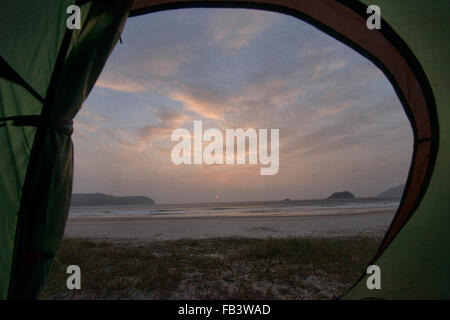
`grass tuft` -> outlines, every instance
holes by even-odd
[[[296,238],[278,239],[220,238],[216,239],[139,242],[123,240],[119,241],[68,239],[63,240],[53,266],[48,282],[41,295],[40,299],[330,299],[341,295],[359,277],[378,246],[380,239],[371,237],[315,238]],[[80,266],[82,273],[82,290],[67,290],[66,285],[66,267],[73,264]]]

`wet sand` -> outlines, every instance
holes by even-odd
[[[258,238],[300,236],[311,237],[328,237],[362,235],[374,235],[379,236],[387,230],[397,207],[385,207],[383,208],[355,209],[332,209],[259,214],[255,213],[223,214],[219,213],[205,214],[191,214],[147,215],[80,217],[69,218],[65,232],[65,238],[97,238],[120,239],[156,240],[196,239],[218,237],[232,237],[236,236]]]

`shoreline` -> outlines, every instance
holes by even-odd
[[[225,213],[221,212],[207,213],[175,213],[153,214],[130,214],[124,215],[118,214],[104,215],[80,216],[68,217],[68,221],[81,222],[86,222],[94,220],[109,221],[135,221],[159,219],[159,220],[170,219],[197,219],[220,218],[271,218],[275,217],[279,218],[294,217],[318,217],[341,216],[349,216],[375,214],[391,212],[394,214],[397,208],[395,205],[390,207],[353,208],[346,208],[332,209],[334,208],[304,210],[300,211],[296,210],[281,212],[265,212],[264,214],[258,213],[243,212],[237,213]]]
[[[69,217],[64,238],[70,238],[161,240],[194,239],[237,237],[264,238],[280,238],[304,236],[309,237],[330,237],[374,234],[378,236],[387,229],[396,211],[396,207],[378,208],[331,209],[274,213],[252,213],[226,214],[222,213],[194,214],[137,215],[119,216]]]

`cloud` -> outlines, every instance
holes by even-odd
[[[95,156],[95,144],[110,148],[102,159],[120,169],[108,171],[113,178],[120,171],[129,178],[129,167],[136,168],[135,178],[142,178],[144,186],[158,178],[158,190],[164,183],[168,189],[157,196],[176,201],[184,196],[189,202],[203,199],[197,186],[206,186],[203,190],[218,188],[215,194],[226,194],[225,185],[230,186],[229,199],[237,199],[242,195],[269,198],[274,184],[262,180],[244,193],[236,186],[251,185],[258,177],[258,170],[253,167],[222,166],[174,167],[170,161],[171,133],[178,128],[190,129],[194,120],[203,120],[204,129],[214,127],[223,130],[227,128],[280,128],[280,174],[271,179],[295,195],[301,190],[306,192],[302,197],[312,196],[310,190],[322,191],[324,185],[328,188],[334,187],[328,175],[335,177],[348,172],[348,181],[359,183],[351,174],[357,161],[368,168],[377,162],[370,157],[382,158],[380,150],[392,150],[392,158],[401,159],[397,147],[410,139],[407,120],[389,84],[379,70],[352,50],[298,20],[273,13],[242,10],[219,10],[197,15],[187,9],[155,14],[153,19],[135,18],[126,28],[133,27],[138,36],[124,34],[124,46],[117,47],[95,87],[117,92],[93,91],[95,108],[81,110],[75,124],[77,140],[84,136],[83,143],[90,144],[84,158]],[[174,181],[187,181],[183,192]],[[101,111],[95,115],[92,110]],[[385,160],[388,165],[391,158]]]
[[[134,77],[124,74],[113,72],[107,72],[102,74],[102,75],[97,81],[95,85],[96,87],[106,89],[112,90],[129,93],[139,93],[147,91],[149,87],[147,82],[142,82]]]
[[[226,98],[222,97],[218,94],[211,90],[206,90],[180,83],[179,85],[168,93],[168,95],[171,99],[179,102],[183,105],[185,110],[197,113],[200,117],[218,120],[223,119],[227,107],[226,102]]]
[[[274,19],[274,14],[266,12],[241,12],[243,11],[233,12],[228,10],[212,16],[209,27],[212,39],[221,46],[232,52],[235,52],[244,47],[249,45],[250,42],[270,25]]]
[[[102,73],[96,83],[96,87],[128,93],[142,93],[156,88],[163,82],[168,82],[173,81],[182,65],[192,60],[193,56],[192,49],[185,44],[174,43],[163,47],[153,48],[150,53],[142,52],[136,56],[136,53],[131,61],[125,61],[108,68]]]
[[[157,76],[168,77],[175,76],[179,72],[179,68],[184,64],[192,60],[194,56],[192,47],[186,44],[180,43],[171,44],[164,47],[153,48],[150,54],[142,55],[140,63],[138,65],[141,72],[145,72],[146,76],[159,75]]]
[[[83,106],[80,110],[77,115],[77,118],[85,118],[98,122],[105,121],[106,119],[106,118],[98,113],[88,109],[86,106]]]
[[[336,71],[343,70],[348,63],[348,59],[339,59],[333,58],[335,59],[326,60],[315,63],[314,72],[313,76],[312,74],[312,79],[317,79],[327,75],[332,72]]]
[[[81,129],[81,130],[93,132],[97,132],[101,131],[101,129],[100,127],[88,124],[80,120],[75,120],[74,122],[74,126],[75,130]]]
[[[80,137],[87,137],[86,133],[91,132],[100,132],[104,130],[98,124],[106,120],[105,117],[93,111],[87,108],[89,107],[83,106],[79,112],[74,120],[74,131],[80,135]]]
[[[326,107],[321,108],[316,111],[316,114],[321,117],[324,117],[333,115],[337,113],[345,110],[353,106],[353,103],[349,101],[341,103],[340,103]]]
[[[169,137],[173,131],[178,128],[183,124],[190,120],[190,117],[185,114],[173,110],[167,109],[159,110],[158,114],[159,120],[158,124],[148,126],[140,128],[139,131],[140,136],[146,141],[162,135]]]
[[[155,118],[156,124],[145,126],[129,131],[116,132],[116,137],[121,139],[117,142],[122,151],[129,153],[139,151],[139,152],[151,150],[154,152],[156,151],[162,153],[169,154],[171,145],[170,136],[174,130],[183,126],[183,125],[192,120],[189,116],[176,110],[166,109],[157,109],[155,112]]]
[[[400,104],[393,95],[392,97],[386,97],[381,103],[369,106],[365,106],[351,101],[343,102],[343,104],[319,109],[316,113],[312,114],[311,125],[301,130],[299,135],[294,136],[293,139],[286,141],[282,146],[283,154],[287,157],[302,154],[302,158],[318,154],[326,155],[335,151],[344,152],[348,149],[361,145],[366,145],[375,140],[380,140],[402,132],[408,132],[409,128],[408,124],[405,120],[406,117],[401,108]],[[341,113],[339,117],[329,118],[328,116],[333,115],[336,110]]]

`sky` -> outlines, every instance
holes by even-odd
[[[160,12],[128,19],[121,37],[123,42],[117,44],[95,86],[75,119],[73,140],[75,152],[74,193],[101,192],[116,195],[143,195],[151,197],[158,203],[183,203],[325,198],[334,192],[347,190],[360,197],[373,196],[406,181],[412,154],[412,130],[402,107],[389,81],[375,65],[355,51],[310,25],[296,18],[277,13],[246,9],[210,9],[182,9]],[[260,164],[230,165],[175,165],[171,160],[171,151],[176,143],[170,140],[174,129],[185,128],[192,132],[194,121],[202,120],[204,128],[231,129],[279,129],[279,172],[274,175],[260,176]]]

